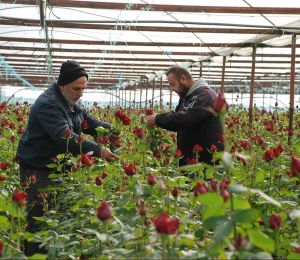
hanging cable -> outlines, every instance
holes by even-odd
[[[264,13],[259,12],[260,15],[271,24],[272,24],[272,26],[277,28],[275,24],[263,14]],[[247,4],[247,5],[253,9],[255,9],[252,5],[245,0],[242,1]]]

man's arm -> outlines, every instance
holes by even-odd
[[[51,138],[57,145],[57,150],[61,153],[65,152],[66,147],[67,143],[67,139],[63,136],[66,129],[69,129],[69,126],[63,112],[54,104],[42,104],[39,108],[37,113],[38,121],[40,125],[44,130],[47,134],[49,136],[44,138]],[[97,143],[83,139],[82,144],[82,153],[86,153],[92,151],[95,156],[101,156],[101,148]],[[80,145],[77,141],[78,135],[72,131],[71,136],[69,139],[68,150],[74,155],[80,154]]]
[[[94,130],[98,127],[110,128],[111,127],[110,124],[107,123],[95,118],[89,114],[86,110],[83,110],[84,121],[85,120],[87,120],[88,124],[89,127],[86,129],[82,129],[83,132],[87,134],[89,134],[95,137],[97,134],[96,130]]]
[[[180,110],[176,112],[175,111],[158,114],[155,118],[155,124],[160,127],[168,130],[175,131],[184,128],[188,127],[192,127],[197,124],[199,124],[212,117],[213,115],[207,108],[213,106],[213,100],[211,96],[205,93],[201,93],[193,99]]]

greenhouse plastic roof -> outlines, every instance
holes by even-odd
[[[78,60],[87,70],[90,77],[89,88],[127,87],[143,81],[159,80],[170,66],[176,64],[190,69],[195,78],[201,75],[215,85],[220,85],[222,76],[222,66],[225,61],[225,85],[248,85],[250,80],[253,48],[256,48],[255,67],[256,83],[266,87],[275,83],[288,81],[291,69],[291,46],[293,34],[299,42],[300,22],[300,0],[282,0],[264,1],[253,0],[201,1],[188,0],[182,1],[175,0],[169,1],[156,0],[138,1],[115,1],[25,0],[1,0],[0,7],[0,65],[1,85],[37,87],[44,87],[57,78],[61,63],[68,59]],[[300,82],[299,71],[300,58],[297,52],[299,46],[296,40],[296,84]]]

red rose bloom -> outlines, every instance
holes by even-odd
[[[138,138],[142,138],[145,134],[145,130],[144,132],[143,128],[139,127],[135,126],[137,127],[134,127],[133,132]]]
[[[219,182],[219,188],[222,190],[228,189],[227,188],[229,184],[229,180],[228,179],[224,179]]]
[[[174,154],[175,159],[176,158],[178,158],[182,157],[182,153],[181,149],[179,149],[177,148]]]
[[[91,154],[82,154],[80,160],[83,165],[87,166],[91,166],[94,162],[94,161]]]
[[[4,162],[0,162],[0,169],[2,170],[6,170],[8,167],[8,163]]]
[[[236,157],[238,161],[240,161],[243,165],[247,165],[248,163],[247,159],[238,155]]]
[[[97,176],[95,179],[96,184],[97,186],[101,186],[103,183],[103,178],[102,180],[101,176]]]
[[[217,113],[226,112],[228,109],[228,105],[225,98],[224,94],[218,94],[218,95],[215,101],[213,106],[213,110]]]
[[[157,183],[157,179],[155,175],[151,173],[149,173],[147,177],[147,181],[149,185],[153,185]]]
[[[264,140],[261,136],[257,135],[256,137],[256,141],[259,145],[263,145],[265,141]]]
[[[136,167],[135,164],[129,163],[131,164],[127,164],[127,162],[123,167],[125,174],[130,176],[135,175],[137,170],[136,171]]]
[[[269,225],[271,229],[276,230],[280,228],[282,219],[281,216],[280,216],[276,214],[272,214],[269,219]]]
[[[199,144],[195,144],[193,148],[193,150],[195,153],[199,153],[203,151],[203,149]]]
[[[240,250],[246,245],[246,241],[244,237],[243,238],[241,234],[238,234],[234,240],[234,243],[233,243],[236,250]]]
[[[110,175],[106,172],[102,172],[101,174],[101,178],[104,179],[108,176]]]
[[[76,142],[80,144],[81,143],[83,142],[84,138],[82,135],[78,135],[77,139],[76,137]]]
[[[217,152],[217,148],[213,143],[210,148],[210,152],[213,153]]]
[[[4,250],[4,245],[2,241],[0,239],[0,256],[1,258]]]
[[[112,216],[112,207],[105,201],[104,200],[96,210],[97,212],[97,216],[99,220],[104,221],[110,219]]]
[[[224,142],[226,138],[226,136],[224,135],[220,135],[218,138],[218,142],[224,143]]]
[[[27,200],[28,194],[26,192],[22,192],[17,189],[16,188],[12,195],[12,197],[13,201],[14,201],[20,206],[25,206],[27,202]]]
[[[178,229],[180,224],[179,220],[175,218],[171,218],[168,213],[164,212],[162,212],[159,216],[154,219],[154,224],[158,233],[163,234],[174,234]]]
[[[291,172],[292,176],[297,176],[300,172],[300,159],[294,156],[292,156],[291,159]]]
[[[88,121],[87,120],[83,120],[81,124],[81,127],[84,129],[88,129],[89,127]]]
[[[220,191],[220,195],[224,198],[223,199],[225,203],[231,196],[231,194],[228,190],[224,189]]]
[[[197,162],[196,158],[187,158],[186,160],[188,165],[196,164]]]
[[[218,190],[218,186],[219,184],[217,180],[213,179],[211,179],[209,185],[210,183],[210,186],[211,190],[217,192]]]
[[[176,187],[175,186],[171,192],[172,196],[175,198],[177,198],[179,193],[179,189]]]
[[[73,132],[69,129],[67,127],[64,131],[64,138],[66,138],[66,139],[71,137],[72,133]]]
[[[6,102],[2,102],[0,105],[0,108],[3,109],[5,108],[7,103]]]
[[[283,150],[282,146],[278,145],[274,148],[273,147],[273,152],[276,158],[277,157],[283,152]]]
[[[275,155],[273,151],[271,150],[266,150],[263,156],[263,159],[268,162],[272,161],[275,157]]]
[[[203,183],[197,182],[195,187],[194,188],[194,195],[197,196],[208,192],[208,187]]]
[[[153,110],[151,108],[147,108],[145,112],[145,113],[148,117],[148,115],[153,115]]]
[[[121,119],[124,125],[129,125],[131,121],[131,119],[127,116],[125,116]]]

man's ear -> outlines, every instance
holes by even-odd
[[[187,77],[185,75],[180,75],[179,80],[183,81],[184,83],[187,79]]]

